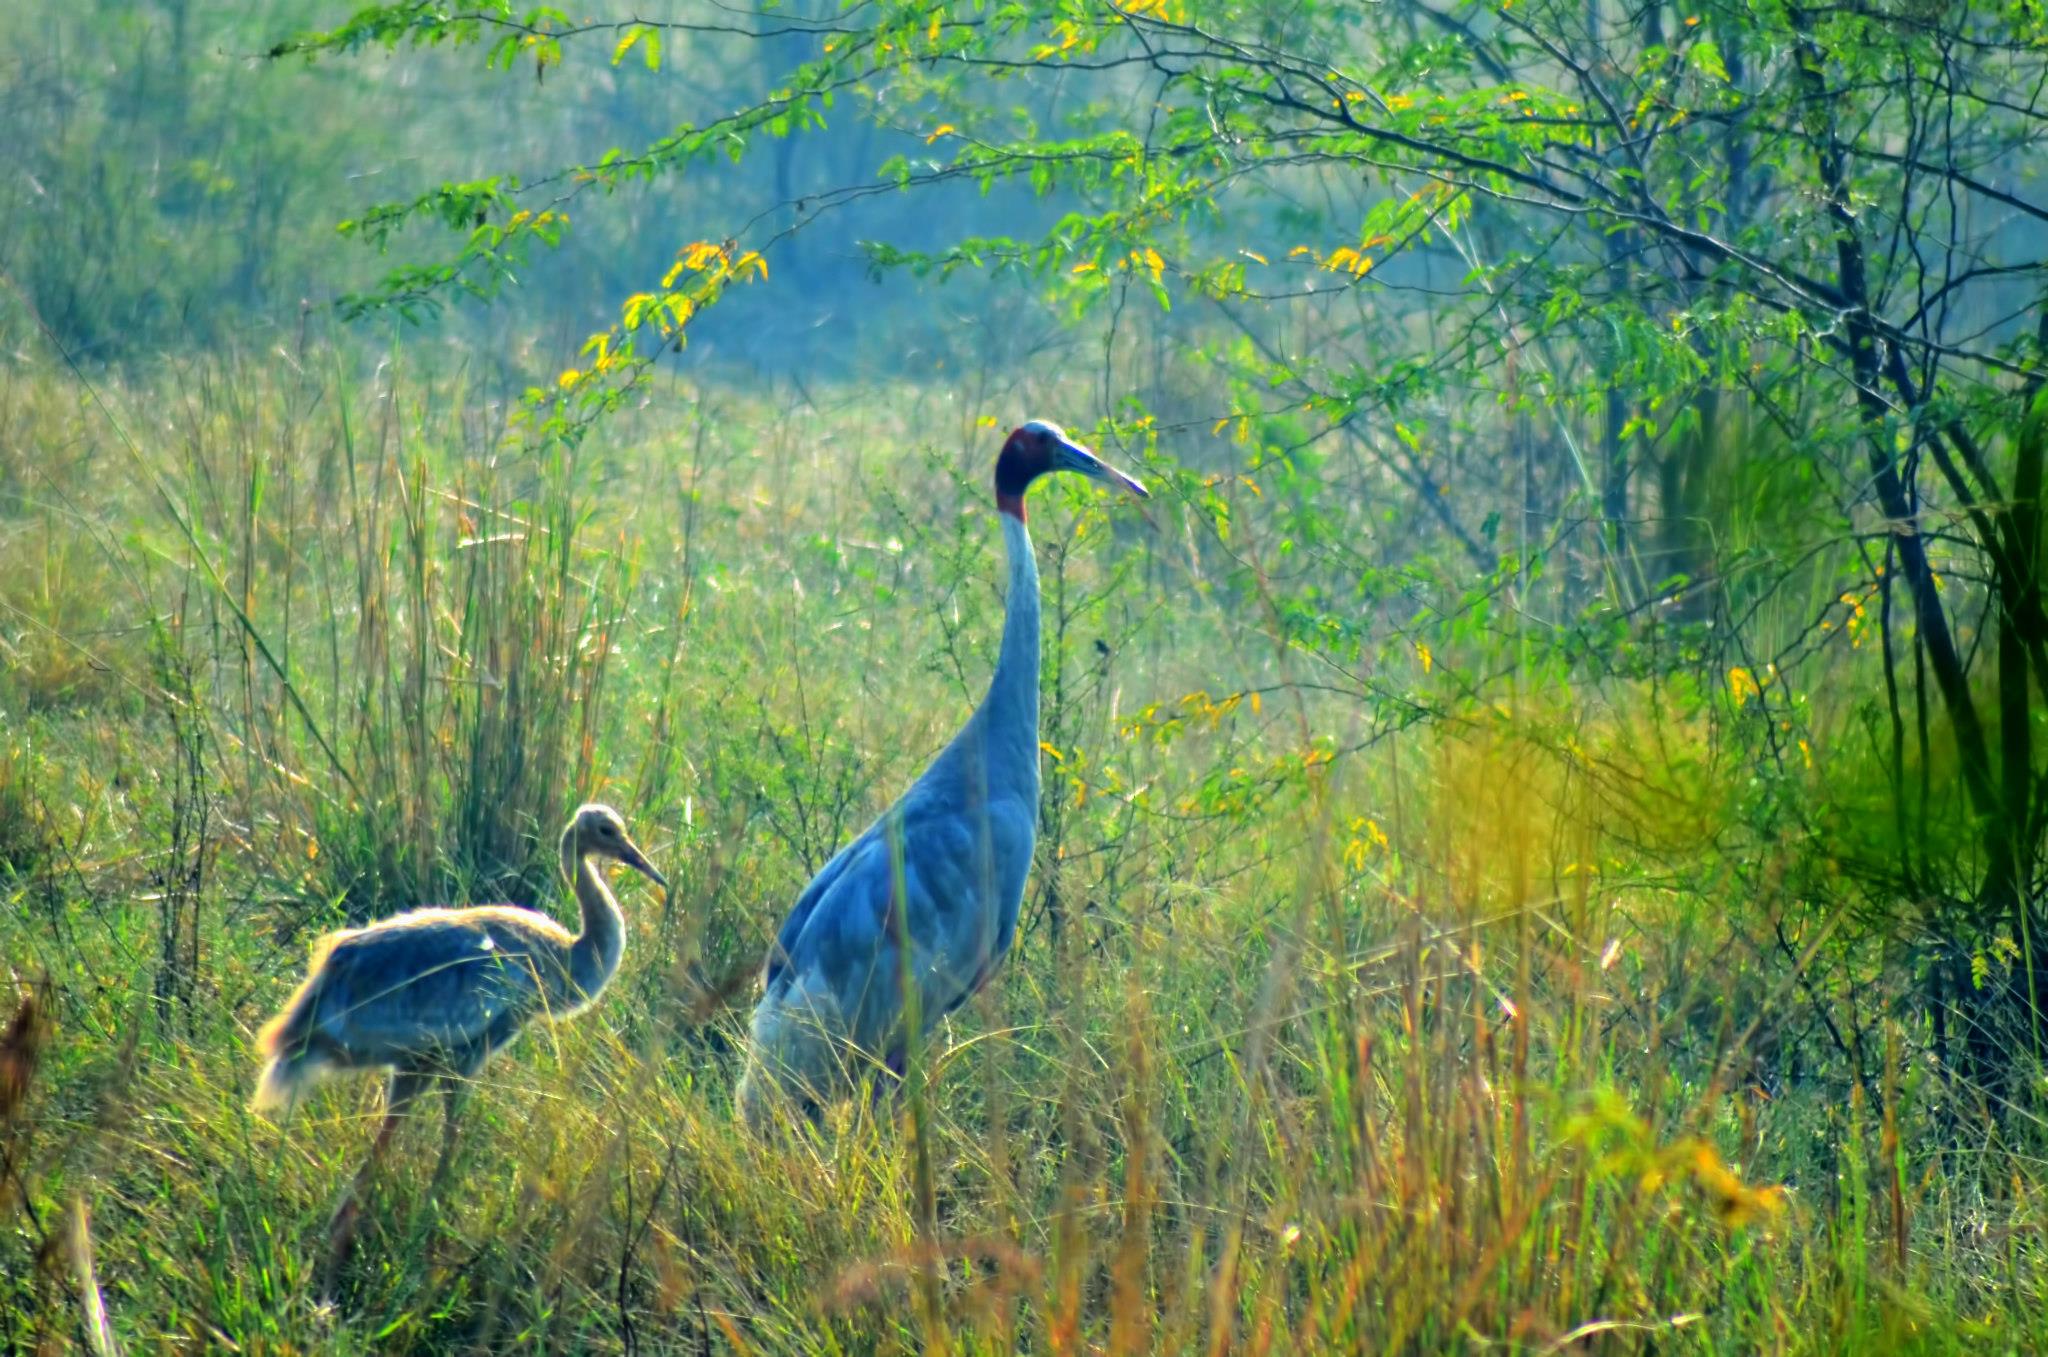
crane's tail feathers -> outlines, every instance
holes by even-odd
[[[827,1090],[847,1082],[845,1024],[837,999],[821,984],[799,978],[778,994],[765,995],[752,1016],[745,1070],[735,1092],[735,1110],[743,1126],[758,1135],[771,1129],[778,1119],[778,1110],[810,1110]]]
[[[290,1110],[314,1082],[334,1072],[335,1064],[323,1053],[316,1050],[276,1053],[264,1065],[249,1106],[252,1111],[276,1118]]]
[[[314,1016],[325,975],[321,967],[329,951],[344,934],[336,933],[318,940],[312,951],[307,978],[274,1017],[264,1024],[256,1036],[256,1048],[266,1061],[250,1106],[253,1111],[269,1114],[288,1109],[308,1084],[328,1070],[329,1062],[323,1054],[310,1046]]]
[[[289,1003],[259,1029],[255,1040],[256,1050],[274,1064],[290,1047],[303,1039],[303,1030],[305,1026],[306,988],[302,986]]]
[[[251,1111],[273,1117],[288,1110],[296,1100],[310,1076],[310,1071],[306,1071],[285,1057],[273,1057],[263,1067],[256,1090],[249,1105]]]

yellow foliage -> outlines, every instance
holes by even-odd
[[[1739,1228],[1780,1212],[1784,1204],[1784,1189],[1778,1186],[1758,1188],[1743,1183],[1711,1146],[1698,1141],[1692,1148],[1691,1169],[1693,1180],[1708,1200],[1723,1225],[1729,1228]]]
[[[1347,272],[1360,278],[1374,266],[1374,259],[1355,248],[1346,246],[1334,251],[1320,262],[1324,269],[1335,272]]]

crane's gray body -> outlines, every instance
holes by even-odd
[[[570,953],[575,939],[551,918],[511,906],[487,906],[461,910],[425,909],[385,919],[370,927],[331,935],[300,1000],[290,1007],[276,1037],[293,1075],[301,1068],[410,1070],[468,1076],[560,995],[564,1009],[548,1015],[563,1018],[588,1003],[590,996],[571,976]]]
[[[906,979],[916,996],[920,1030],[926,1030],[984,985],[1012,945],[1033,851],[1039,800],[1038,687],[1040,611],[1038,576],[1029,536],[1021,520],[1003,514],[1010,568],[1005,627],[995,673],[981,706],[917,781],[867,829],[838,852],[811,881],[784,922],[764,968],[764,990],[750,1024],[749,1064],[738,1097],[742,1117],[755,1124],[765,1115],[768,1081],[797,1093],[806,1105],[860,1077],[873,1060],[898,1069],[909,1032],[905,1019]]]
[[[567,1018],[587,1006],[614,974],[623,952],[624,920],[592,857],[613,858],[661,880],[632,843],[615,811],[596,805],[581,808],[561,838],[562,865],[580,905],[583,929],[575,935],[546,915],[509,905],[419,909],[324,937],[314,950],[305,982],[258,1037],[258,1048],[268,1057],[253,1104],[262,1111],[288,1107],[310,1079],[347,1069],[391,1071],[388,1110],[395,1111],[433,1079],[466,1079],[535,1017]]]
[[[995,491],[1009,562],[1004,634],[988,694],[958,734],[893,806],[833,857],[805,888],[782,926],[764,967],[763,993],[751,1019],[747,1065],[735,1100],[742,1120],[757,1128],[768,1122],[774,1092],[790,1093],[807,1110],[880,1065],[898,1072],[912,1031],[924,1032],[985,985],[1012,945],[1034,847],[1040,795],[1039,700],[1040,594],[1035,557],[1024,519],[1024,495],[1033,480],[1049,471],[1074,471],[1145,496],[1137,481],[1105,465],[1050,423],[1033,420],[1013,432],[996,464]]]

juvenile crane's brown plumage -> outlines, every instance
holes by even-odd
[[[314,1078],[352,1070],[390,1071],[384,1120],[357,1183],[360,1189],[413,1100],[438,1080],[447,1096],[443,1149],[436,1177],[446,1170],[455,1139],[456,1101],[462,1084],[536,1016],[563,1019],[587,1007],[615,974],[624,947],[624,917],[592,858],[622,862],[665,887],[667,883],[632,842],[617,811],[593,803],[579,808],[561,837],[561,864],[581,907],[581,930],[574,935],[546,915],[512,906],[420,909],[326,936],[313,949],[308,976],[287,1004],[260,1032],[256,1042],[266,1061],[252,1105],[262,1112],[288,1108]],[[353,1192],[336,1215],[336,1258],[346,1253],[354,1213]]]

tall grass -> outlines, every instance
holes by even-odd
[[[1539,678],[1389,716],[1303,672],[1284,609],[1218,567],[1263,549],[1256,495],[1219,539],[1199,466],[1150,465],[1165,493],[1146,516],[1056,490],[1033,513],[1048,584],[1046,831],[1016,956],[979,1002],[944,1026],[901,1103],[850,1107],[783,1144],[749,1143],[728,1115],[749,971],[795,890],[946,739],[984,683],[1001,617],[999,544],[983,490],[998,417],[1087,397],[987,378],[985,410],[933,389],[784,396],[756,389],[663,390],[569,458],[508,454],[495,393],[430,355],[365,371],[321,351],[168,367],[85,400],[61,371],[17,375],[0,392],[10,492],[0,543],[9,643],[0,788],[0,965],[43,997],[0,1054],[0,1341],[19,1349],[83,1341],[88,1300],[65,1261],[66,1211],[90,1207],[97,1282],[113,1333],[134,1350],[1122,1353],[2036,1351],[2046,1342],[2035,1123],[1979,1119],[1885,1002],[1894,969],[1801,907],[1803,844],[1760,842],[1743,827],[1747,770],[1717,755],[1702,699],[1622,681],[1585,692]],[[626,888],[632,931],[618,988],[580,1021],[534,1033],[495,1062],[470,1106],[453,1187],[425,1195],[426,1133],[401,1140],[335,1307],[314,1294],[326,1213],[368,1143],[372,1089],[335,1084],[281,1128],[247,1114],[252,1032],[294,980],[316,931],[419,902],[504,898],[561,911],[544,844],[571,803],[591,795],[616,801],[676,885],[668,901]],[[1829,1029],[1883,1051],[1869,1080],[1833,1050]],[[1431,661],[1404,644],[1403,692],[1430,693]]]

